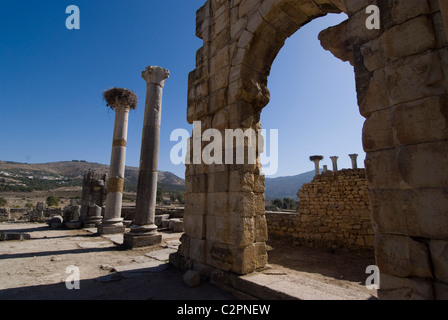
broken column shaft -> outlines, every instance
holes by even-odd
[[[108,234],[125,233],[125,228],[121,214],[122,200],[124,183],[125,165],[127,138],[128,122],[129,110],[135,108],[137,103],[137,96],[131,91],[126,89],[114,88],[105,92],[104,96],[109,106],[115,110],[115,119],[111,157],[108,182],[106,204],[104,216],[102,223],[98,227],[98,234]]]
[[[161,236],[157,231],[157,227],[155,224],[155,216],[158,170],[159,144],[161,120],[162,96],[164,84],[169,75],[169,71],[163,68],[155,66],[151,66],[146,68],[142,73],[142,78],[147,82],[147,90],[142,138],[139,173],[136,208],[133,225],[131,227],[131,231],[124,236],[124,244],[130,248],[148,246],[156,244],[161,242]]]
[[[334,172],[338,171],[338,167],[337,162],[338,158],[337,156],[334,156],[330,157],[330,158],[332,162],[333,170]]]
[[[359,168],[358,167],[357,164],[357,160],[358,154],[352,154],[348,155],[350,156],[352,164],[352,168],[355,169]]]
[[[313,161],[315,164],[315,175],[319,175],[320,174],[320,170],[319,163],[323,158],[323,156],[317,155],[316,156],[312,156],[310,157],[310,161]]]

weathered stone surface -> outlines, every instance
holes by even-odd
[[[381,273],[380,278],[380,290],[378,290],[378,297],[383,300],[430,300],[434,299],[434,293],[431,282],[430,280],[415,278],[402,278],[389,275],[385,273]]]
[[[432,264],[434,269],[435,278],[444,283],[448,286],[448,241],[440,240],[436,240],[432,239],[429,246],[430,250]]]
[[[409,237],[403,236],[376,234],[375,239],[376,262],[381,271],[387,274],[403,278],[410,277],[432,278],[431,265],[428,248],[423,244],[413,240]]]
[[[373,231],[402,239],[388,238],[380,241],[381,263],[391,273],[382,277],[382,296],[386,298],[428,299],[443,295],[444,282],[437,278],[433,288],[428,271],[428,251],[426,244],[434,240],[447,239],[447,168],[446,164],[447,116],[446,105],[448,62],[445,24],[448,10],[437,1],[399,0],[393,1],[343,0],[250,0],[229,2],[208,0],[198,12],[196,34],[204,40],[204,45],[196,54],[196,70],[189,75],[187,119],[190,123],[195,120],[201,121],[203,130],[215,127],[221,131],[227,128],[260,128],[260,112],[270,99],[267,80],[273,61],[289,36],[306,23],[326,13],[344,11],[349,18],[338,26],[327,29],[320,34],[322,45],[338,57],[353,64],[360,113],[367,118],[363,134],[367,183],[370,199],[357,201],[360,206],[370,203],[373,223],[369,220],[369,210],[345,207],[340,213],[351,210],[364,219],[362,224],[355,224],[353,220],[338,220],[335,224],[342,232],[336,233],[326,221],[317,219],[333,207],[319,208],[314,218],[308,211],[298,215],[300,220],[290,219],[291,230],[305,224],[315,229],[306,230],[309,242],[350,240],[350,245],[372,245]],[[196,262],[237,273],[251,272],[265,263],[265,250],[261,244],[265,237],[264,204],[264,183],[259,177],[261,164],[251,165],[187,165],[186,176],[185,236],[179,249],[192,267]],[[379,30],[367,30],[365,23],[368,16],[365,9],[371,4],[380,6],[381,26]],[[305,237],[298,232],[281,230],[296,238]],[[366,189],[358,196],[368,197]],[[358,233],[368,228],[367,235]],[[398,274],[406,278],[394,277]]]
[[[370,192],[370,196],[372,207],[372,215],[373,221],[382,233],[393,233],[417,237],[443,239],[447,237],[448,223],[448,215],[439,213],[445,212],[448,207],[448,192],[444,189],[417,189],[415,190],[400,190],[374,191]]]
[[[447,96],[445,95],[414,101],[398,105],[392,108],[391,113],[391,123],[393,132],[394,142],[398,146],[415,144],[425,142],[444,140],[448,139],[448,103]]]
[[[138,248],[152,246],[156,244],[160,244],[160,243],[162,239],[162,235],[158,234],[154,235],[147,235],[143,234],[137,235],[132,235],[128,233],[124,233],[123,244],[125,247],[132,248]]]
[[[188,270],[182,277],[183,280],[186,285],[192,288],[200,285],[200,275],[198,271]]]
[[[433,283],[435,298],[437,300],[448,300],[448,284],[435,281]]]
[[[14,241],[27,240],[31,239],[31,235],[29,233],[19,232],[2,231],[1,233],[0,231],[0,241]]]
[[[169,230],[173,231],[174,232],[183,232],[184,230],[183,226],[183,222],[181,219],[175,218],[173,219],[169,219],[168,226]]]
[[[364,169],[351,169],[334,172],[327,172],[315,177],[311,183],[303,185],[298,194],[300,201],[296,213],[266,212],[267,225],[269,233],[269,238],[275,238],[286,239],[295,244],[316,247],[372,248],[374,231],[370,215],[370,209],[367,184]],[[263,230],[262,225],[255,230]],[[262,231],[256,232],[257,236]]]

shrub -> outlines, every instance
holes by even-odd
[[[59,198],[58,198],[54,196],[49,196],[46,200],[47,205],[50,207],[54,207],[59,205]]]

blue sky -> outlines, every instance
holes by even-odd
[[[185,166],[171,164],[169,151],[177,143],[169,141],[173,129],[182,128],[192,131],[186,119],[187,81],[189,72],[195,68],[195,56],[203,41],[195,37],[195,13],[205,0],[107,0],[35,1],[13,0],[0,2],[0,133],[1,139],[0,160],[34,163],[79,160],[109,164],[115,113],[106,107],[101,92],[111,87],[124,87],[135,91],[140,99],[137,110],[130,112],[126,164],[137,167],[139,163],[146,85],[140,74],[148,65],[156,65],[169,69],[171,74],[164,87],[159,169],[184,177]],[[312,154],[322,154],[326,158],[323,163],[331,166],[329,156],[338,154],[340,167],[350,167],[349,153],[360,153],[359,165],[363,166],[364,155],[361,142],[363,119],[359,114],[356,99],[353,68],[347,63],[343,63],[321,48],[317,36],[318,32],[345,19],[343,15],[330,15],[314,21],[300,30],[289,39],[274,63],[269,80],[272,101],[262,112],[262,124],[265,129],[279,129],[279,170],[275,176],[295,175],[315,168],[308,158]],[[73,4],[79,7],[81,15],[81,30],[67,30],[65,8]]]

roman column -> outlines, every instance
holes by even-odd
[[[333,170],[334,172],[338,171],[338,166],[337,164],[338,156],[334,156],[330,157],[330,158],[332,162]]]
[[[325,157],[318,155],[314,156],[312,156],[310,157],[310,161],[313,161],[315,164],[315,175],[319,175],[320,173],[320,171],[319,162]]]
[[[148,66],[142,73],[142,78],[146,81],[147,89],[140,159],[139,175],[135,214],[133,224],[130,231],[124,235],[124,245],[133,248],[153,245],[161,242],[161,236],[157,231],[157,227],[155,224],[155,216],[158,170],[159,144],[160,133],[163,89],[166,80],[169,76],[169,71],[163,68],[155,66]]]
[[[352,164],[352,168],[355,169],[359,168],[358,167],[357,164],[357,160],[358,154],[352,154],[348,155],[350,156]]]
[[[125,165],[128,124],[128,118],[130,109],[135,109],[137,102],[137,97],[134,92],[127,89],[119,88],[113,88],[104,92],[104,97],[107,103],[115,112],[115,119],[111,157],[107,190],[107,195],[104,216],[102,222],[98,227],[98,234],[110,234],[125,233],[125,228],[121,215],[122,201],[124,181]]]

